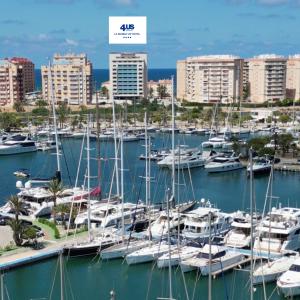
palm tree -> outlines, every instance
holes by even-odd
[[[19,221],[19,216],[22,209],[22,203],[18,197],[19,196],[13,195],[11,195],[8,199],[8,201],[10,205],[10,206],[13,210],[15,215],[15,220],[18,221]]]
[[[61,182],[57,179],[54,179],[49,182],[49,187],[48,185],[49,190],[53,197],[54,206],[53,213],[54,223],[56,223],[56,215],[57,197],[62,193],[63,189],[63,186]]]
[[[19,220],[15,219],[11,219],[8,223],[11,228],[13,232],[13,239],[16,245],[17,246],[21,246],[23,241],[22,239],[23,229],[22,222]]]

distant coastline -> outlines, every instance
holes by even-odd
[[[176,83],[176,70],[175,68],[173,69],[148,69],[148,80],[157,80],[162,79],[169,78],[173,75],[174,76],[174,80]],[[97,86],[101,85],[101,83],[109,80],[109,70],[107,69],[94,69],[93,72],[94,76],[94,80],[97,82]],[[35,69],[35,82],[36,90],[41,90],[41,70],[39,69]]]

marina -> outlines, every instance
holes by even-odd
[[[242,169],[233,172],[229,172],[213,174],[206,173],[204,168],[191,168],[192,178],[199,178],[192,182],[197,199],[202,198],[211,199],[211,202],[224,211],[230,213],[243,208],[247,210],[248,206],[249,192],[248,187],[243,184],[249,181],[246,170]],[[129,269],[122,266],[121,260],[117,259],[106,261],[108,259],[101,260],[100,255],[94,254],[87,257],[65,257],[65,263],[68,270],[72,273],[72,268],[77,265],[84,269],[85,264],[94,265],[91,270],[102,273],[111,274],[112,278],[118,278],[113,274],[117,268],[119,273],[136,279],[137,268],[142,272],[141,277],[149,275],[152,280],[152,285],[156,280],[159,285],[160,279],[166,277],[165,271],[156,271],[156,261],[153,262],[154,269],[151,268],[151,263],[145,264],[131,265]],[[36,262],[29,269],[35,269],[45,265],[52,265],[51,269],[55,263],[55,259],[63,249],[63,245],[52,245],[53,249],[32,250],[34,253],[23,253],[21,258],[17,259],[18,255],[16,256],[12,255],[10,259],[5,256],[0,256],[1,267],[5,272],[5,277],[6,283],[9,287],[9,279],[20,273],[26,272],[27,265]],[[220,281],[223,276],[230,282],[237,276],[241,281],[244,277],[246,287],[247,285],[247,276],[243,273],[250,273],[237,271],[240,267],[249,266],[250,260],[250,250],[244,249],[234,250],[239,252],[244,258],[239,261],[212,272],[214,285],[220,285]],[[128,173],[142,171],[146,161],[137,159],[144,150],[143,148],[144,140],[126,144],[124,148],[125,164],[124,168],[128,168]],[[290,206],[297,206],[296,202],[292,203],[292,199],[296,199],[296,190],[294,195],[293,193],[297,180],[297,173],[279,172],[274,172],[274,193],[278,194],[284,197],[285,193],[276,182],[284,182],[292,187],[290,197],[284,202]],[[22,167],[27,168],[30,174],[35,174],[37,170],[31,162],[34,159],[38,159],[41,163],[50,159],[53,162],[49,164],[52,168],[48,168],[43,176],[49,176],[55,172],[55,156],[51,155],[46,152],[34,152],[34,153],[22,155]],[[257,196],[260,201],[257,201],[258,210],[263,210],[263,203],[268,181],[268,175],[255,178],[255,187]],[[176,134],[177,143],[182,143],[183,139],[190,147],[196,147],[207,137],[203,136]],[[185,187],[179,188],[179,195],[183,200],[188,199],[193,199],[187,170],[181,175],[179,180],[183,182],[186,180]],[[61,138],[62,147],[68,152],[68,147],[71,147],[74,156],[79,156],[80,152],[80,139]],[[168,180],[170,179],[170,169],[159,169],[154,160],[150,163],[151,171],[151,177],[155,178],[163,176]],[[168,134],[154,133],[152,136],[156,147],[159,148],[169,139]],[[173,279],[178,285],[177,295],[184,295],[184,290],[181,277],[174,268],[172,271],[174,273]],[[266,252],[254,252],[255,258],[259,261],[262,259],[274,259],[277,257],[273,252],[271,255]],[[135,194],[130,191],[131,181],[130,176],[124,181],[125,195],[128,200]],[[192,287],[197,279],[197,275],[186,273],[187,285],[191,291]],[[234,198],[222,192],[225,183],[227,189],[238,191],[240,197]],[[104,176],[103,186],[101,187],[104,194],[108,195],[110,186],[110,179]],[[104,144],[109,150],[102,148],[103,154],[108,153],[107,150],[113,152],[113,143],[108,141]],[[139,198],[144,198],[145,180],[141,178],[140,183],[141,194]],[[196,287],[203,292],[203,286],[208,279],[201,278]],[[72,178],[65,177],[66,165],[62,164],[62,172],[64,181],[72,180]],[[261,287],[258,286],[254,296],[259,300],[262,293]],[[17,188],[11,183],[4,195],[11,193]],[[157,183],[156,188],[160,188],[162,196],[166,193],[164,191],[166,185]],[[106,171],[113,168],[113,162],[109,162],[106,167]],[[91,173],[96,172],[96,165],[91,163]],[[267,285],[267,290],[274,289],[274,283]],[[11,161],[12,157],[8,155],[2,162]],[[135,164],[135,171],[129,167],[134,160]],[[72,156],[67,156],[65,162],[72,161]],[[12,172],[10,181],[17,182]],[[18,164],[18,156],[14,156],[14,164]],[[71,168],[75,171],[75,165],[69,164],[69,173]],[[115,285],[115,292],[119,294],[121,290]],[[157,198],[156,203],[164,202],[162,198]],[[7,166],[13,170],[17,169],[15,165]],[[216,295],[223,297],[221,292],[216,292]],[[168,246],[161,254],[168,252]],[[227,293],[239,293],[232,290]],[[76,283],[76,276],[74,273],[73,278]],[[157,197],[154,190],[152,190],[153,195]],[[105,297],[103,290],[100,294]],[[92,141],[92,148],[96,142]],[[108,294],[110,290],[105,290]],[[126,294],[126,289],[122,291]],[[76,292],[80,295],[80,291]],[[103,282],[104,278],[100,280]]]

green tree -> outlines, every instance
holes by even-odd
[[[54,208],[56,216],[57,214],[61,214],[62,224],[65,228],[66,224],[66,215],[69,214],[70,214],[70,206],[66,204],[60,204],[58,205]]]
[[[19,196],[13,195],[12,195],[8,198],[8,202],[10,206],[13,210],[15,215],[15,219],[18,221],[19,220],[19,216],[21,212],[22,208],[22,203],[18,197]]]
[[[279,146],[282,151],[282,153],[283,155],[288,152],[291,147],[291,144],[293,140],[293,136],[290,134],[280,134],[277,139],[278,143]]]
[[[154,91],[152,87],[150,87],[149,92],[149,97],[152,98],[153,98],[153,95]]]
[[[16,112],[24,112],[25,110],[22,102],[20,101],[18,101],[14,103],[13,108]]]
[[[71,125],[74,132],[76,125],[77,127],[79,123],[78,116],[76,115],[72,118]]]
[[[35,102],[35,103],[38,108],[39,106],[39,108],[48,106],[47,102],[44,100],[40,99]]]
[[[109,91],[106,86],[102,86],[101,89],[101,94],[105,97],[107,98],[105,99],[109,99]]]
[[[56,214],[57,198],[63,191],[63,186],[61,182],[58,179],[54,179],[50,181],[49,184],[48,189],[49,187],[49,191],[52,195],[52,199],[54,204],[53,209],[53,213],[54,223],[56,223]]]
[[[9,132],[11,128],[15,127],[19,127],[20,125],[20,119],[16,117],[16,116],[14,113],[4,112],[0,114],[0,128],[4,130]]]
[[[157,87],[157,92],[160,99],[162,99],[168,96],[169,96],[167,92],[167,89],[165,85],[163,85],[159,84]]]
[[[63,102],[59,104],[57,110],[58,120],[60,124],[60,127],[64,127],[63,126],[67,119],[69,114],[70,114],[70,109],[67,104]]]
[[[22,222],[19,220],[15,219],[11,219],[8,223],[11,228],[13,232],[13,239],[16,245],[17,246],[21,246],[23,241],[22,238],[23,233],[23,229]]]
[[[281,114],[279,117],[279,121],[283,123],[286,123],[291,121],[291,119],[289,115],[285,114]]]

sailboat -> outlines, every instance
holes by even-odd
[[[116,243],[120,242],[120,238],[116,235],[116,231],[108,230],[104,230],[98,233],[98,235],[92,238],[91,227],[90,212],[91,208],[91,204],[90,193],[88,193],[88,198],[87,200],[88,208],[87,213],[88,211],[88,230],[89,236],[88,241],[86,241],[79,243],[72,244],[68,244],[64,246],[64,253],[70,256],[76,256],[89,255],[96,254],[102,250],[115,244]],[[90,124],[88,121],[87,128],[87,149],[86,147],[87,155],[87,186],[88,192],[90,191],[90,138],[89,134],[91,133],[89,128]]]
[[[120,244],[114,245],[108,248],[103,250],[100,255],[102,259],[113,259],[120,258],[124,257],[129,254],[150,246],[154,243],[150,240],[152,239],[146,240],[132,240],[129,236],[129,239],[123,240]],[[149,188],[150,180],[150,166],[149,153],[150,139],[148,139],[147,126],[147,115],[145,112],[145,152],[146,174],[145,178],[146,182],[146,205],[150,214],[149,202],[150,186]],[[123,170],[123,140],[121,136],[121,197],[123,202],[124,193],[123,188],[123,175],[124,177]],[[150,216],[148,216],[148,220],[145,221],[149,224],[150,222]],[[124,211],[122,211],[122,218],[124,218]],[[124,230],[122,227],[122,234],[124,234]],[[122,223],[123,227],[124,225],[123,221]],[[135,227],[133,223],[133,228]]]

